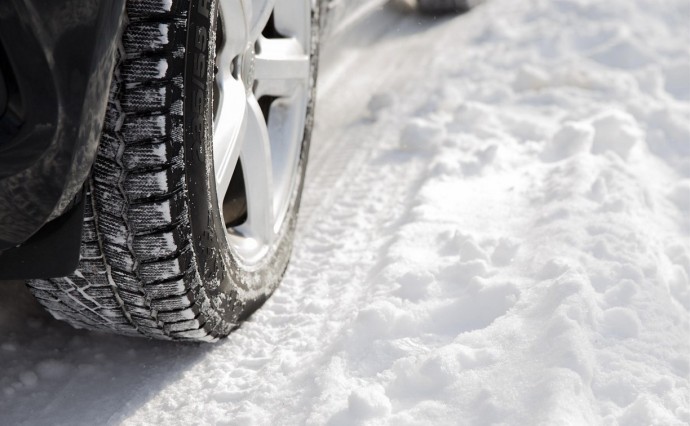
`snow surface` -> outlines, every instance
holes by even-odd
[[[442,19],[422,19],[398,7],[382,8],[332,42],[326,51],[314,145],[295,253],[283,284],[266,306],[230,338],[215,345],[177,345],[75,331],[47,317],[19,284],[0,287],[0,424],[268,424],[575,424],[669,425],[690,423],[690,2],[686,0],[493,0],[464,16]]]

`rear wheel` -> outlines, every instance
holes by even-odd
[[[80,265],[72,276],[28,283],[35,296],[54,316],[78,327],[165,339],[184,340],[213,340],[226,335],[268,298],[281,280],[289,258],[307,158],[313,113],[319,17],[310,0],[140,0],[127,2],[128,19],[114,75],[99,154],[88,187],[87,211],[84,225]]]

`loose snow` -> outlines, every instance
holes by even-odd
[[[330,424],[578,424],[669,425],[690,423],[690,3],[686,0],[537,0],[526,2],[493,0],[462,16],[428,20],[391,6],[378,10],[326,46],[310,169],[293,259],[280,290],[241,329],[217,345],[177,345],[75,331],[43,314],[20,285],[0,285],[0,424]]]

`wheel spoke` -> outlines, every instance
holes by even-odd
[[[249,34],[250,40],[257,40],[266,26],[276,4],[276,0],[245,0],[246,2],[251,3],[251,13],[249,23]]]
[[[270,110],[268,128],[271,144],[271,151],[273,163],[274,195],[274,211],[279,222],[283,219],[284,207],[290,198],[295,179],[294,171],[297,170],[304,135],[305,119],[304,112],[307,105],[307,87],[298,87],[290,97],[277,98],[271,105]]]
[[[255,39],[250,38],[250,23],[252,10],[251,0],[220,0],[219,4],[221,11],[223,31],[223,43],[218,53],[217,65],[229,67],[234,57],[244,52],[248,43]]]
[[[301,84],[306,84],[310,73],[310,61],[301,44],[295,39],[269,39],[261,38],[259,44],[259,51],[255,60],[255,77],[257,81],[255,91],[257,98],[267,95],[279,97],[288,96],[294,91],[295,87]]]
[[[266,242],[272,241],[274,230],[272,165],[270,141],[266,124],[262,111],[255,97],[249,95],[247,103],[245,142],[240,152],[240,156],[243,166],[248,215],[245,227],[253,237]]]
[[[219,205],[223,205],[223,200],[229,186],[244,139],[243,130],[246,126],[247,116],[246,90],[242,83],[231,78],[226,78],[218,80],[218,86],[221,93],[217,116],[214,121],[214,134],[213,139],[214,165]]]

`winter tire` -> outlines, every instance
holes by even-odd
[[[122,34],[97,161],[87,185],[87,200],[79,268],[69,277],[29,281],[31,291],[52,315],[77,327],[161,339],[205,341],[225,337],[269,297],[279,283],[288,264],[304,177],[313,116],[319,19],[318,8],[309,0],[127,0],[127,22]]]

